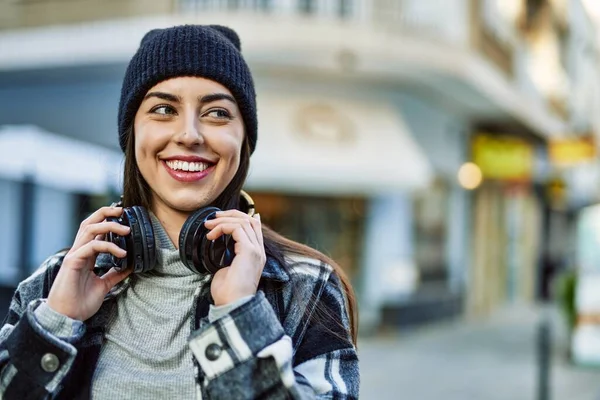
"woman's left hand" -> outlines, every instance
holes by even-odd
[[[214,240],[225,234],[231,235],[235,243],[235,256],[230,267],[223,268],[216,272],[211,283],[211,293],[216,306],[228,304],[244,297],[256,294],[261,276],[266,260],[260,217],[257,213],[253,218],[237,209],[218,212],[215,219],[207,221],[204,225],[211,231],[205,236],[210,240]]]

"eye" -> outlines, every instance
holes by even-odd
[[[205,113],[203,116],[205,116],[218,119],[229,119],[227,120],[233,119],[231,115],[227,110],[223,109],[212,109]]]
[[[162,115],[172,115],[176,114],[176,113],[175,109],[171,106],[167,105],[159,105],[153,108],[152,108],[150,112],[155,114]]]

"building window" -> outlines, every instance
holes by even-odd
[[[230,10],[238,10],[240,7],[241,0],[227,0],[227,8]]]
[[[312,0],[299,0],[299,4],[298,2],[300,12],[306,14],[315,14],[316,10],[316,5],[317,7],[316,1]]]
[[[187,13],[198,13],[199,11],[203,11],[207,9],[208,3],[206,0],[180,0],[178,3],[180,12]]]
[[[531,29],[534,28],[536,21],[541,13],[542,10],[546,4],[545,0],[526,0],[525,6],[526,4],[525,24],[527,29]]]
[[[258,3],[257,6],[258,9],[264,11],[271,11],[272,9],[273,4],[272,0],[257,0]]]
[[[351,0],[338,0],[338,14],[342,19],[346,19],[351,17],[353,13],[353,1]]]
[[[273,9],[274,0],[179,0],[179,10],[182,12],[189,12],[196,13],[202,11],[212,11],[235,10],[247,10],[270,11]]]
[[[291,195],[263,192],[251,192],[250,194],[255,202],[263,223],[286,237],[314,248],[332,257],[348,274],[351,278],[358,277],[363,257],[364,227],[366,207],[366,199],[358,197],[327,197]]]

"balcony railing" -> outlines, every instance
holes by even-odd
[[[524,63],[517,58],[527,56],[527,48],[523,49],[524,39],[521,32],[507,21],[499,18],[496,8],[500,0],[162,0],[20,0],[0,1],[0,29],[5,29],[56,24],[64,24],[152,15],[182,14],[203,16],[217,13],[243,13],[244,17],[253,14],[298,19],[309,24],[311,20],[342,21],[375,31],[384,32],[389,36],[410,37],[420,40],[442,43],[447,52],[470,50],[480,54],[517,85],[532,80],[524,77],[527,73],[519,70]]]
[[[76,23],[154,15],[160,15],[172,12],[176,0],[89,0],[14,0],[10,1],[0,0],[0,30]]]
[[[375,29],[384,29],[390,33],[397,32],[416,35],[458,45],[466,44],[468,37],[468,13],[467,0],[372,0],[370,4],[370,21]]]
[[[272,0],[178,0],[176,8],[178,12],[188,13],[235,11],[284,14],[315,15],[321,16],[334,17],[345,19],[353,18],[357,13],[358,0],[330,0],[326,1],[312,0],[294,0],[290,1]]]

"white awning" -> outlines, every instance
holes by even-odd
[[[122,155],[118,152],[102,147],[44,131],[38,127],[29,125],[5,125],[0,128],[0,177],[16,180],[22,180],[29,177],[38,184],[72,192],[89,193],[103,193],[111,189],[120,192],[120,180],[122,164]]]
[[[262,91],[258,97],[259,129],[257,150],[252,157],[248,185],[252,189],[298,192],[371,194],[399,190],[410,190],[426,187],[432,178],[432,168],[421,150],[412,137],[399,111],[382,102],[363,102],[330,98],[289,95],[277,95]]]

